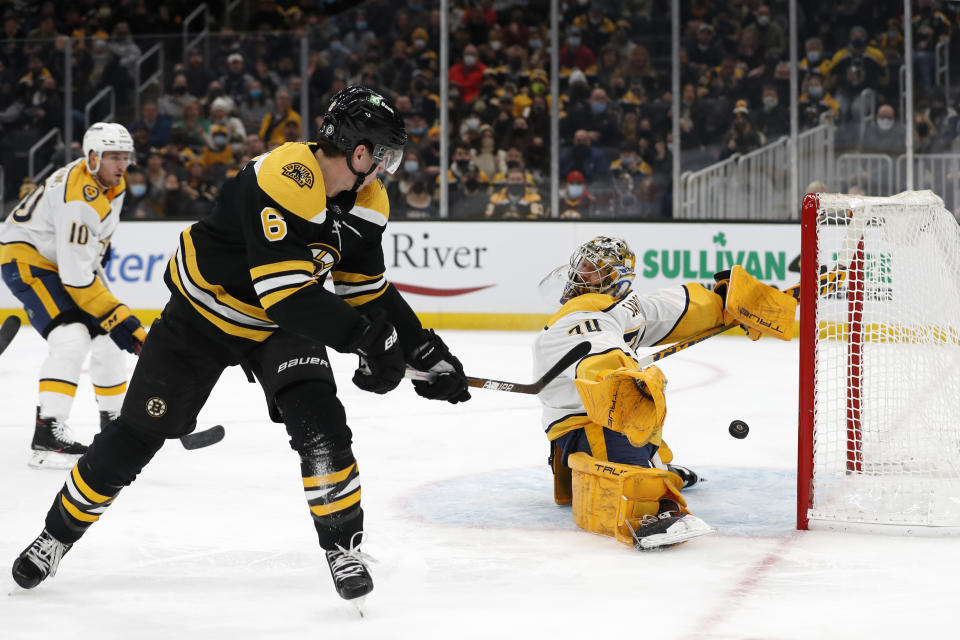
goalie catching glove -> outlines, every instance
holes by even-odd
[[[641,447],[651,442],[658,444],[666,414],[666,404],[664,395],[665,377],[658,367],[651,366],[643,370],[623,368],[603,372],[597,382],[577,378],[575,383],[589,419],[593,422],[607,428],[624,434],[632,446]]]
[[[405,374],[405,365],[396,331],[387,320],[385,311],[375,308],[369,315],[369,320],[363,320],[364,325],[360,337],[349,350],[356,352],[360,357],[360,361],[352,379],[354,384],[362,390],[382,394],[389,392],[398,386]]]
[[[717,283],[714,288],[714,292],[721,297],[724,305],[724,318],[727,324],[739,324],[747,333],[748,337],[756,342],[762,334],[788,341],[793,337],[793,327],[797,304],[796,298],[758,281],[739,265],[735,265],[732,269],[715,273],[714,278]]]
[[[417,394],[427,399],[444,400],[454,404],[471,399],[463,367],[459,359],[452,355],[443,340],[432,330],[426,330],[425,335],[425,342],[414,351],[409,360],[410,366],[419,371],[435,374],[431,381],[414,380],[413,384]]]
[[[100,327],[108,333],[118,347],[133,354],[139,354],[146,336],[146,332],[138,318],[134,316],[126,305],[120,304],[109,313],[99,319]]]

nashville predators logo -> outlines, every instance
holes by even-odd
[[[282,168],[282,175],[291,179],[301,187],[312,188],[314,181],[314,176],[311,170],[303,164],[298,162],[285,164]]]
[[[147,413],[150,417],[159,418],[163,416],[167,411],[167,405],[166,401],[158,397],[152,397],[147,400],[145,407]]]
[[[97,198],[100,194],[99,189],[92,185],[85,185],[82,190],[84,198],[87,202],[91,202]]]

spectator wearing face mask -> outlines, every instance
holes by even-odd
[[[479,60],[477,47],[469,43],[464,49],[461,61],[453,65],[449,71],[449,81],[459,87],[461,101],[465,104],[472,102],[478,95],[481,87],[486,66]]]
[[[828,75],[832,65],[831,57],[825,52],[823,43],[821,39],[817,37],[810,37],[805,42],[805,54],[798,64],[801,73],[805,73],[815,69],[824,77]]]
[[[758,42],[765,57],[779,59],[783,57],[787,48],[787,37],[782,28],[772,18],[768,5],[760,4],[755,11],[753,23],[747,26],[746,30],[756,30]]]
[[[565,175],[572,171],[577,171],[583,174],[587,183],[591,183],[596,179],[601,178],[606,175],[609,163],[602,151],[594,147],[590,134],[586,129],[578,129],[573,136],[573,145],[562,151],[560,158],[560,175]]]
[[[883,105],[877,110],[876,120],[866,125],[860,147],[861,153],[869,153],[884,154],[894,158],[905,152],[905,126],[896,120],[894,108],[890,105]]]
[[[208,137],[209,141],[199,157],[199,162],[203,167],[208,168],[217,166],[220,173],[235,165],[238,153],[231,143],[227,129],[223,125],[218,124],[211,126]]]
[[[480,170],[474,162],[469,145],[461,141],[456,143],[453,147],[451,164],[447,172],[448,188],[451,199],[451,212],[454,207],[453,201],[457,198],[458,194],[463,191],[465,183],[470,179],[474,179],[485,187],[490,183],[489,177]],[[441,176],[437,175],[437,185]]]
[[[934,87],[934,76],[936,65],[935,50],[938,43],[943,40],[949,42],[951,29],[950,21],[943,12],[936,10],[933,0],[918,0],[918,10],[912,17],[913,41],[913,61],[922,86],[926,89]]]
[[[573,21],[573,25],[581,30],[583,41],[585,45],[594,51],[598,51],[610,41],[616,29],[614,22],[604,15],[601,3],[590,3],[587,12],[576,16]]]
[[[163,95],[158,99],[157,104],[159,114],[169,117],[173,122],[182,119],[185,105],[198,101],[197,98],[188,92],[188,83],[186,75],[179,73],[174,76],[171,86],[170,92]]]
[[[938,137],[938,131],[927,115],[922,113],[917,113],[914,118],[914,153],[935,153],[941,150]]]
[[[816,70],[810,73],[804,84],[806,88],[798,98],[799,117],[801,130],[809,129],[824,123],[836,122],[839,107],[837,102],[830,93],[825,89],[823,77]]]
[[[832,60],[832,67],[828,77],[835,86],[835,94],[839,107],[840,122],[853,121],[859,122],[863,116],[862,94],[865,89],[880,91],[886,88],[888,81],[887,62],[881,50],[868,44],[866,29],[861,26],[854,26],[850,32],[850,39],[847,46],[837,51]]]
[[[391,202],[397,202],[404,198],[414,182],[426,180],[427,174],[422,170],[420,157],[416,149],[408,149],[404,151],[403,162],[399,170],[392,174],[384,174],[381,178]]]
[[[537,190],[526,183],[523,169],[518,167],[508,170],[506,186],[491,195],[484,215],[485,219],[539,219],[544,217],[545,212],[541,197]]]
[[[589,76],[596,72],[596,57],[593,51],[583,43],[580,29],[576,27],[570,27],[567,33],[566,44],[559,50],[559,60],[561,68],[561,75],[566,75],[574,68],[579,69]]]
[[[586,188],[583,174],[578,171],[571,171],[566,177],[566,183],[560,193],[559,214],[559,219],[579,219],[588,218],[593,215],[595,207],[595,200]]]
[[[239,105],[240,117],[246,130],[259,131],[260,124],[264,119],[274,108],[274,103],[266,94],[260,81],[254,79],[250,84],[249,90]]]
[[[410,187],[405,195],[397,201],[392,201],[391,208],[391,218],[396,213],[398,219],[422,220],[438,217],[438,208],[429,191],[424,180],[416,180]]]
[[[234,106],[231,100],[224,96],[212,100],[210,107],[210,115],[211,131],[209,135],[213,135],[213,127],[220,126],[225,129],[228,143],[237,155],[243,155],[246,151],[245,147],[247,135],[243,122],[238,118],[231,115]],[[213,146],[213,139],[208,139],[208,146]]]
[[[695,40],[687,45],[685,49],[689,66],[701,73],[720,64],[724,53],[722,46],[716,41],[713,27],[707,22],[701,22],[697,27],[695,34]]]
[[[762,133],[768,141],[773,141],[782,136],[789,135],[790,131],[790,113],[788,109],[780,104],[779,97],[776,87],[772,85],[765,85],[762,91],[762,108],[756,113],[756,123],[758,131]]]
[[[121,219],[144,218],[155,217],[155,203],[148,197],[149,187],[146,177],[141,170],[129,171],[126,177],[127,193],[120,215]]]
[[[758,148],[763,145],[765,141],[762,135],[755,128],[750,116],[749,109],[745,100],[738,100],[733,111],[734,119],[728,132],[720,156],[720,160],[736,154],[743,154]]]

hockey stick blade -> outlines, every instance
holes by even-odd
[[[217,425],[205,430],[191,433],[181,437],[180,440],[183,447],[188,450],[193,450],[207,447],[222,441],[225,435],[225,428],[221,425]]]
[[[591,348],[590,342],[586,341],[578,344],[570,350],[539,379],[533,383],[525,384],[494,379],[467,376],[467,384],[471,387],[510,392],[536,395],[566,369],[581,359],[589,353]],[[435,374],[423,372],[408,368],[405,377],[416,380],[430,381]]]
[[[19,316],[11,315],[6,318],[0,327],[0,353],[2,353],[9,345],[15,337],[20,329],[21,323]]]

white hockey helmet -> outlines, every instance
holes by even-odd
[[[114,151],[129,152],[131,165],[135,160],[135,149],[132,137],[124,126],[116,123],[96,122],[84,134],[82,145],[84,160],[88,170],[93,174],[99,170],[102,153],[108,151]],[[96,164],[91,167],[89,155],[91,151],[94,152]]]

